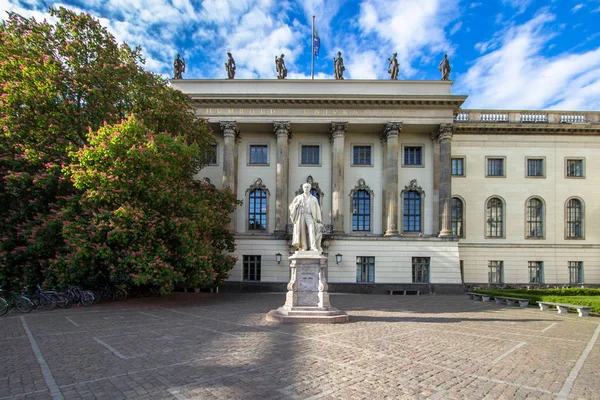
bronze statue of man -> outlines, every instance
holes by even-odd
[[[343,80],[343,73],[345,70],[345,68],[341,54],[341,52],[338,52],[338,56],[336,59],[334,56],[334,75],[336,80]]]
[[[443,74],[441,80],[449,80],[449,76],[451,69],[450,63],[447,57],[447,54],[444,54],[444,58],[440,63],[438,66],[439,71]]]
[[[285,65],[284,56],[284,54],[280,54],[282,55],[278,58],[276,55],[275,58],[276,70],[278,74],[277,80],[278,79],[286,79],[287,75],[287,69]]]
[[[228,60],[226,64],[225,62],[226,72],[227,70],[228,79],[234,79],[235,75],[236,65],[231,53],[229,51],[227,54],[228,56]]]
[[[397,77],[399,72],[399,68],[397,58],[397,53],[394,53],[391,59],[389,57],[388,60],[388,72],[390,75],[390,79],[393,80],[397,80]]]
[[[185,60],[180,58],[180,54],[178,52],[173,64],[174,70],[174,79],[182,79],[182,75],[185,71],[186,66],[185,61]]]

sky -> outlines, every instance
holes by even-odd
[[[173,60],[179,51],[187,63],[183,79],[226,79],[227,52],[231,52],[237,64],[236,79],[276,79],[274,56],[284,53],[289,79],[311,79],[311,23],[315,14],[315,27],[321,42],[319,54],[315,59],[315,79],[333,79],[333,58],[341,51],[345,66],[344,79],[390,79],[387,72],[388,58],[398,53],[400,80],[439,80],[438,64],[446,53],[452,65],[453,94],[469,95],[463,109],[483,109],[600,111],[600,0],[248,0],[65,0],[61,2],[46,0],[0,0],[0,19],[4,19],[9,11],[40,20],[48,17],[48,7],[64,7],[89,13],[100,20],[118,41],[141,47],[146,60],[145,69],[169,77],[173,76]]]

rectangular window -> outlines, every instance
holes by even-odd
[[[404,166],[419,166],[423,165],[422,160],[422,147],[418,146],[404,146]]]
[[[243,255],[243,281],[261,281],[261,255]]]
[[[374,283],[375,263],[375,257],[371,257],[357,256],[357,282],[361,282]]]
[[[353,165],[371,165],[371,146],[353,146]]]
[[[268,145],[250,145],[249,164],[256,165],[264,165],[268,164]]]
[[[491,177],[505,177],[504,162],[505,158],[501,157],[486,157],[487,165],[486,176]]]
[[[464,158],[452,158],[451,161],[451,175],[454,176],[465,176],[464,167]]]
[[[528,262],[529,274],[529,283],[540,284],[544,283],[543,274],[543,262],[541,261],[530,261]]]
[[[566,176],[576,178],[584,178],[584,159],[566,159]]]
[[[544,159],[542,158],[529,158],[525,161],[527,162],[527,177],[543,177],[545,176],[544,169]]]
[[[429,257],[412,257],[412,283],[429,283],[430,259]]]
[[[320,146],[316,145],[301,145],[301,165],[320,165]]]
[[[218,164],[217,159],[217,151],[218,147],[216,144],[211,146],[206,150],[205,155],[206,161],[208,165],[216,165]]]
[[[503,284],[503,261],[488,261],[488,278],[489,283],[494,284]]]
[[[568,262],[569,270],[569,283],[583,283],[583,262],[579,261],[570,261]]]

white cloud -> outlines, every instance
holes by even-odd
[[[571,9],[571,13],[575,13],[580,10],[580,9],[584,7],[584,4],[580,4],[582,3],[576,5]]]
[[[502,0],[503,4],[507,4],[517,9],[517,13],[523,13],[531,3],[532,0]]]
[[[544,12],[522,25],[508,29],[500,39],[500,47],[476,59],[473,66],[458,78],[453,92],[470,94],[464,107],[469,108],[490,108],[494,109],[510,107],[514,109],[570,109],[591,110],[600,108],[600,48],[582,53],[563,53],[553,57],[547,57],[541,54],[554,34],[545,27],[555,19],[554,15]]]
[[[452,28],[450,30],[450,34],[451,36],[458,32],[461,28],[463,24],[463,22],[462,21],[458,21],[458,22],[454,24]]]
[[[375,40],[370,41],[378,44],[378,48],[374,50],[380,53],[383,48],[390,54],[397,51],[400,70],[399,77],[415,77],[419,72],[412,64],[446,53],[453,54],[453,47],[445,35],[445,27],[456,17],[457,1],[453,0],[444,1],[438,0],[365,0],[360,5],[361,10],[358,23],[364,35],[375,35]],[[365,75],[371,74],[363,69],[360,74]],[[386,72],[381,72],[376,77],[382,77]],[[366,40],[363,41],[357,48],[363,47]]]

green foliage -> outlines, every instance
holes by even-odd
[[[531,302],[544,301],[587,306],[593,307],[591,312],[600,313],[600,289],[586,288],[564,288],[560,289],[533,289],[529,290],[515,289],[478,290],[472,291],[476,293],[488,294],[492,296],[501,296],[523,298],[529,299]]]
[[[203,166],[205,150],[215,142],[204,121],[195,117],[187,96],[169,87],[166,81],[142,69],[141,50],[117,44],[113,36],[89,15],[76,13],[61,8],[50,11],[56,23],[40,22],[13,14],[0,25],[0,169],[0,283],[14,288],[38,282],[79,283],[89,279],[128,276],[138,283],[153,282],[167,291],[175,280],[190,279],[208,283],[224,278],[234,261],[220,252],[233,249],[233,237],[221,228],[187,220],[200,214],[213,213],[224,226],[228,220],[227,213],[236,203],[231,195],[204,186],[190,178]],[[123,257],[127,251],[143,252],[134,259]],[[142,237],[153,242],[155,247],[141,246]],[[200,251],[192,240],[202,240],[206,249]],[[180,233],[185,229],[201,230],[187,235]],[[118,125],[132,114],[137,117]],[[155,230],[152,234],[147,232],[153,225]],[[177,249],[177,255],[167,255]]]

